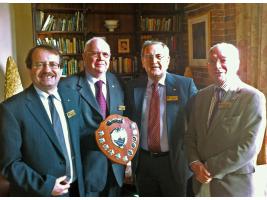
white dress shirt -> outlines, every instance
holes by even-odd
[[[168,137],[167,130],[166,109],[166,84],[165,86],[166,73],[159,81],[158,87],[159,91],[160,101],[160,142],[161,152],[165,152],[169,151]],[[148,82],[147,84],[146,91],[143,103],[142,111],[141,136],[141,148],[148,151],[148,143],[147,139],[148,133],[148,120],[150,104],[150,101],[152,93],[152,86],[153,82],[154,81],[149,78],[148,77]]]
[[[95,84],[97,81],[102,80],[104,84],[102,86],[102,92],[107,102],[107,83],[105,74],[104,74],[100,77],[98,79],[94,77],[90,74],[86,72],[86,75],[87,81],[89,85],[94,96],[96,96],[96,91]]]
[[[64,137],[65,142],[69,160],[70,162],[70,168],[71,176],[69,181],[72,182],[76,179],[75,166],[72,159],[71,150],[71,145],[69,136],[69,132],[66,119],[65,114],[61,101],[61,99],[56,89],[50,94],[47,93],[41,90],[34,86],[38,94],[47,113],[51,123],[52,123],[51,113],[50,112],[48,100],[48,96],[52,94],[56,97],[53,100],[54,104],[59,115],[63,131]]]

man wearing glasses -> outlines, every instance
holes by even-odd
[[[111,54],[109,46],[105,40],[99,37],[95,37],[86,42],[83,57],[85,70],[78,74],[65,79],[62,83],[78,91],[82,98],[81,104],[83,116],[85,120],[88,129],[82,137],[81,139],[82,151],[82,155],[85,177],[85,188],[86,196],[119,196],[121,187],[124,179],[125,167],[121,165],[113,163],[103,154],[97,146],[95,139],[95,132],[98,128],[101,122],[110,114],[117,114],[122,115],[125,108],[124,103],[124,94],[120,84],[114,75],[107,71],[109,67]]]
[[[137,122],[140,132],[140,147],[132,163],[133,173],[136,178],[137,189],[140,196],[186,196],[186,182],[190,175],[184,153],[184,137],[186,126],[186,106],[189,99],[198,92],[192,79],[169,73],[167,71],[170,62],[169,49],[164,43],[156,41],[145,41],[142,48],[142,67],[146,70],[147,76],[129,82],[127,89],[127,114],[133,121]]]
[[[60,67],[60,52],[56,49],[50,46],[44,45],[33,47],[29,52],[26,59],[26,64],[32,81],[32,85],[23,91],[0,104],[0,111],[1,115],[0,126],[0,165],[2,175],[7,178],[10,183],[9,196],[84,196],[84,188],[80,150],[79,134],[81,131],[81,117],[78,106],[79,96],[77,92],[68,88],[58,87],[58,83],[60,79],[62,71]]]

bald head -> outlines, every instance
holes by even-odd
[[[93,37],[93,38],[87,41],[85,47],[83,55],[84,67],[87,73],[91,74],[93,77],[98,78],[102,76],[104,76],[108,69],[110,62],[110,47],[106,41],[103,38],[99,37]]]
[[[93,45],[97,43],[99,46],[102,46],[109,50],[109,54],[110,52],[110,47],[108,43],[101,37],[94,37],[90,39],[86,42],[84,50],[84,52],[91,48],[92,48]]]
[[[231,66],[232,70],[237,72],[239,68],[240,61],[239,56],[239,52],[237,48],[233,45],[229,43],[220,43],[216,44],[210,48],[209,55],[217,50],[223,55],[223,57],[227,58],[228,61],[231,62]]]
[[[224,43],[219,43],[211,47],[211,48],[209,52],[208,65],[208,69],[210,77],[211,77],[215,84],[219,85],[230,84],[231,81],[237,78],[238,78],[237,72],[238,72],[240,62],[238,49],[233,45],[232,44]]]

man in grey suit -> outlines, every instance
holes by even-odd
[[[62,84],[70,87],[78,91],[81,96],[81,104],[82,112],[86,125],[88,129],[82,137],[82,156],[85,178],[85,188],[86,196],[119,196],[120,192],[120,188],[123,184],[125,169],[124,165],[117,164],[110,161],[100,150],[97,146],[95,139],[95,132],[98,128],[101,122],[110,114],[118,114],[122,115],[125,108],[124,103],[124,94],[119,82],[115,76],[109,72],[107,72],[110,62],[110,48],[106,41],[99,37],[95,37],[86,42],[83,57],[85,70],[78,74],[70,77],[63,81]],[[103,96],[101,103],[97,100],[99,96]],[[102,87],[100,90],[97,86],[100,81]],[[101,95],[99,95],[99,91],[101,91]]]
[[[197,90],[192,79],[166,72],[170,63],[169,48],[164,43],[157,41],[147,41],[143,44],[142,53],[142,67],[147,71],[147,76],[141,77],[128,83],[127,92],[127,114],[133,121],[137,122],[140,132],[140,146],[132,163],[133,174],[136,179],[137,189],[140,196],[186,196],[186,184],[190,174],[185,157],[184,146],[184,136],[186,128],[186,105],[193,95],[194,96]]]
[[[208,66],[208,70],[214,84],[200,90],[194,101],[190,120],[188,133],[186,135],[186,149],[190,167],[194,173],[193,182],[193,191],[198,196],[253,196],[255,185],[254,178],[256,159],[261,146],[266,125],[266,102],[264,94],[241,81],[237,74],[239,67],[239,53],[237,48],[231,44],[224,43],[220,43],[213,46],[209,51]]]
[[[57,87],[62,71],[60,68],[60,52],[55,48],[45,45],[41,45],[33,48],[29,51],[26,62],[33,84],[22,92],[8,99],[0,104],[0,111],[1,115],[0,124],[0,161],[1,173],[10,183],[9,196],[84,196],[84,186],[80,153],[80,142],[79,135],[83,127],[79,107],[79,94],[75,91],[68,88],[61,87]]]

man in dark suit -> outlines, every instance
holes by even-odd
[[[45,45],[41,45],[35,47],[30,50],[26,59],[26,64],[30,74],[33,84],[24,91],[8,99],[0,104],[0,111],[1,115],[0,124],[0,161],[1,173],[10,183],[9,196],[84,196],[84,186],[80,153],[80,143],[79,136],[81,129],[80,123],[82,119],[79,110],[79,96],[76,91],[61,87],[57,87],[62,71],[60,68],[60,52],[55,48]]]
[[[110,63],[110,48],[106,41],[99,37],[94,37],[86,43],[83,55],[85,70],[79,74],[68,78],[63,81],[62,84],[67,85],[72,88],[77,90],[80,94],[82,98],[81,104],[83,117],[87,126],[88,130],[82,137],[82,155],[85,177],[85,188],[86,196],[119,196],[120,188],[123,184],[125,169],[123,165],[113,163],[98,149],[95,139],[95,132],[98,128],[101,122],[110,114],[118,114],[122,115],[125,108],[124,103],[124,94],[120,85],[120,84],[115,76],[107,71]],[[101,103],[97,100],[99,96],[103,97]],[[101,89],[98,88],[98,83],[101,83]]]
[[[147,41],[143,44],[142,53],[142,65],[147,73],[147,77],[142,77],[136,80],[129,82],[126,92],[129,93],[125,96],[128,98],[126,107],[130,118],[137,123],[140,130],[140,147],[132,163],[133,172],[136,176],[137,189],[140,196],[186,196],[186,184],[190,174],[184,154],[184,137],[186,126],[186,106],[189,99],[198,92],[192,79],[173,74],[166,72],[170,63],[169,49],[164,43],[156,41]]]

